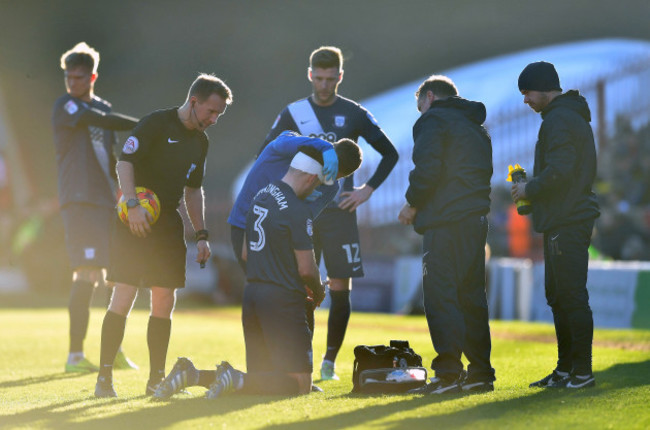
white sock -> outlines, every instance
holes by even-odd
[[[68,358],[68,364],[76,364],[85,358],[84,352],[70,352]]]

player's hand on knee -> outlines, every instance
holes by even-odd
[[[307,287],[305,287],[305,288],[307,292],[307,296],[305,299],[306,302],[310,304],[311,309],[315,309],[316,307],[313,296],[313,294],[312,290]]]
[[[320,306],[323,301],[325,297],[325,286],[321,284],[321,287],[312,293],[315,308]]]
[[[130,209],[128,215],[129,226],[132,233],[137,236],[143,238],[147,236],[147,234],[151,232],[150,223],[152,220],[151,216],[145,209],[140,206]]]

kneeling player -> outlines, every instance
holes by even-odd
[[[187,386],[198,385],[209,387],[207,398],[215,398],[227,392],[285,395],[306,394],[311,391],[313,365],[312,334],[307,321],[307,313],[304,304],[306,294],[305,285],[313,294],[314,305],[318,306],[323,299],[325,293],[313,252],[311,210],[304,200],[322,181],[322,154],[312,148],[302,148],[292,161],[288,171],[281,181],[275,181],[260,190],[254,198],[247,216],[246,235],[247,284],[244,293],[242,316],[246,348],[247,374],[237,370],[224,361],[214,371],[198,371],[189,359],[181,358],[153,395],[158,398],[167,398]],[[361,154],[357,145],[350,142],[350,149],[343,157],[339,156],[339,176],[347,176],[357,169],[361,161]]]

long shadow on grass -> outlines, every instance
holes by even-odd
[[[613,391],[626,388],[650,385],[650,360],[640,362],[617,364],[601,372],[595,372],[597,386],[593,388],[577,390],[563,389],[530,389],[530,394],[523,397],[500,401],[484,403],[451,413],[433,416],[404,419],[384,428],[424,428],[424,426],[435,426],[441,428],[453,428],[479,421],[487,422],[498,419],[512,411],[519,410],[535,411],[546,416],[551,415],[560,408],[564,409],[572,404],[582,403],[586,400],[598,397],[611,396]],[[498,390],[498,385],[494,388]]]
[[[403,428],[410,429],[429,428],[433,425],[438,428],[455,428],[460,425],[466,425],[473,421],[497,419],[513,410],[538,410],[540,414],[550,414],[556,408],[561,399],[568,402],[608,395],[614,390],[638,386],[650,385],[650,360],[642,362],[617,364],[601,372],[596,372],[597,388],[577,390],[560,389],[556,390],[546,389],[531,389],[522,397],[501,401],[491,401],[447,414],[403,419],[393,422],[382,422],[382,428]],[[296,430],[305,428],[316,429],[328,429],[358,426],[396,414],[426,406],[464,397],[463,395],[437,396],[414,396],[404,395],[387,404],[375,405],[308,421],[266,426],[266,430]],[[352,399],[361,397],[356,395],[345,395]],[[496,390],[499,389],[497,380]]]
[[[16,380],[6,381],[0,382],[0,389],[7,388],[17,387],[50,382],[63,379],[69,379],[81,377],[88,375],[87,373],[56,373],[54,374],[43,375],[35,377],[29,377],[21,379]]]
[[[289,423],[282,423],[270,425],[263,428],[270,430],[301,430],[306,428],[313,429],[336,429],[345,428],[353,426],[360,426],[369,421],[374,421],[383,417],[424,406],[433,402],[437,403],[441,403],[452,400],[459,399],[463,395],[452,395],[432,397],[433,396],[416,396],[403,394],[394,396],[397,400],[382,404],[369,406],[352,411],[340,413],[334,413],[329,416],[307,421],[301,421]],[[348,394],[337,397],[337,399],[347,399],[353,401],[361,399],[383,397],[379,395],[367,395]]]
[[[105,405],[124,403],[130,401],[127,399],[117,399],[97,400],[97,404],[89,405],[82,400],[70,400],[58,403],[48,404],[48,405],[27,410],[10,416],[3,417],[0,428],[30,427],[61,428],[69,428],[70,424],[70,420],[79,418],[80,412],[87,413],[92,409],[107,406]],[[84,402],[83,406],[66,410],[60,410],[81,402]]]
[[[253,407],[258,404],[286,400],[286,397],[248,396],[227,396],[222,399],[210,400],[203,398],[177,399],[166,402],[158,402],[142,396],[135,398],[97,399],[92,398],[90,405],[86,399],[59,403],[33,409],[3,418],[0,428],[28,427],[35,426],[43,428],[72,430],[127,429],[135,428],[148,429],[167,427],[179,422],[207,417],[214,417],[216,421],[220,415]],[[117,405],[122,403],[133,403],[135,407],[125,412],[110,416],[83,419],[91,415],[89,409],[105,409],[97,412],[105,413],[109,410],[111,405]],[[75,403],[80,403],[78,407],[68,408]],[[58,409],[69,408],[65,410]]]

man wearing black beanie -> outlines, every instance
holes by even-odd
[[[556,368],[546,377],[529,385],[532,387],[555,387],[578,388],[595,386],[592,367],[593,320],[586,287],[588,263],[588,249],[595,219],[599,216],[599,207],[592,187],[596,174],[596,152],[593,134],[590,124],[591,117],[587,102],[576,89],[562,93],[558,75],[553,64],[540,61],[528,65],[519,76],[518,85],[526,104],[543,116],[535,151],[534,173],[527,183],[513,183],[512,188],[512,200],[528,199],[532,204],[533,228],[544,235],[545,287],[547,302],[552,309],[558,345],[558,359]]]

